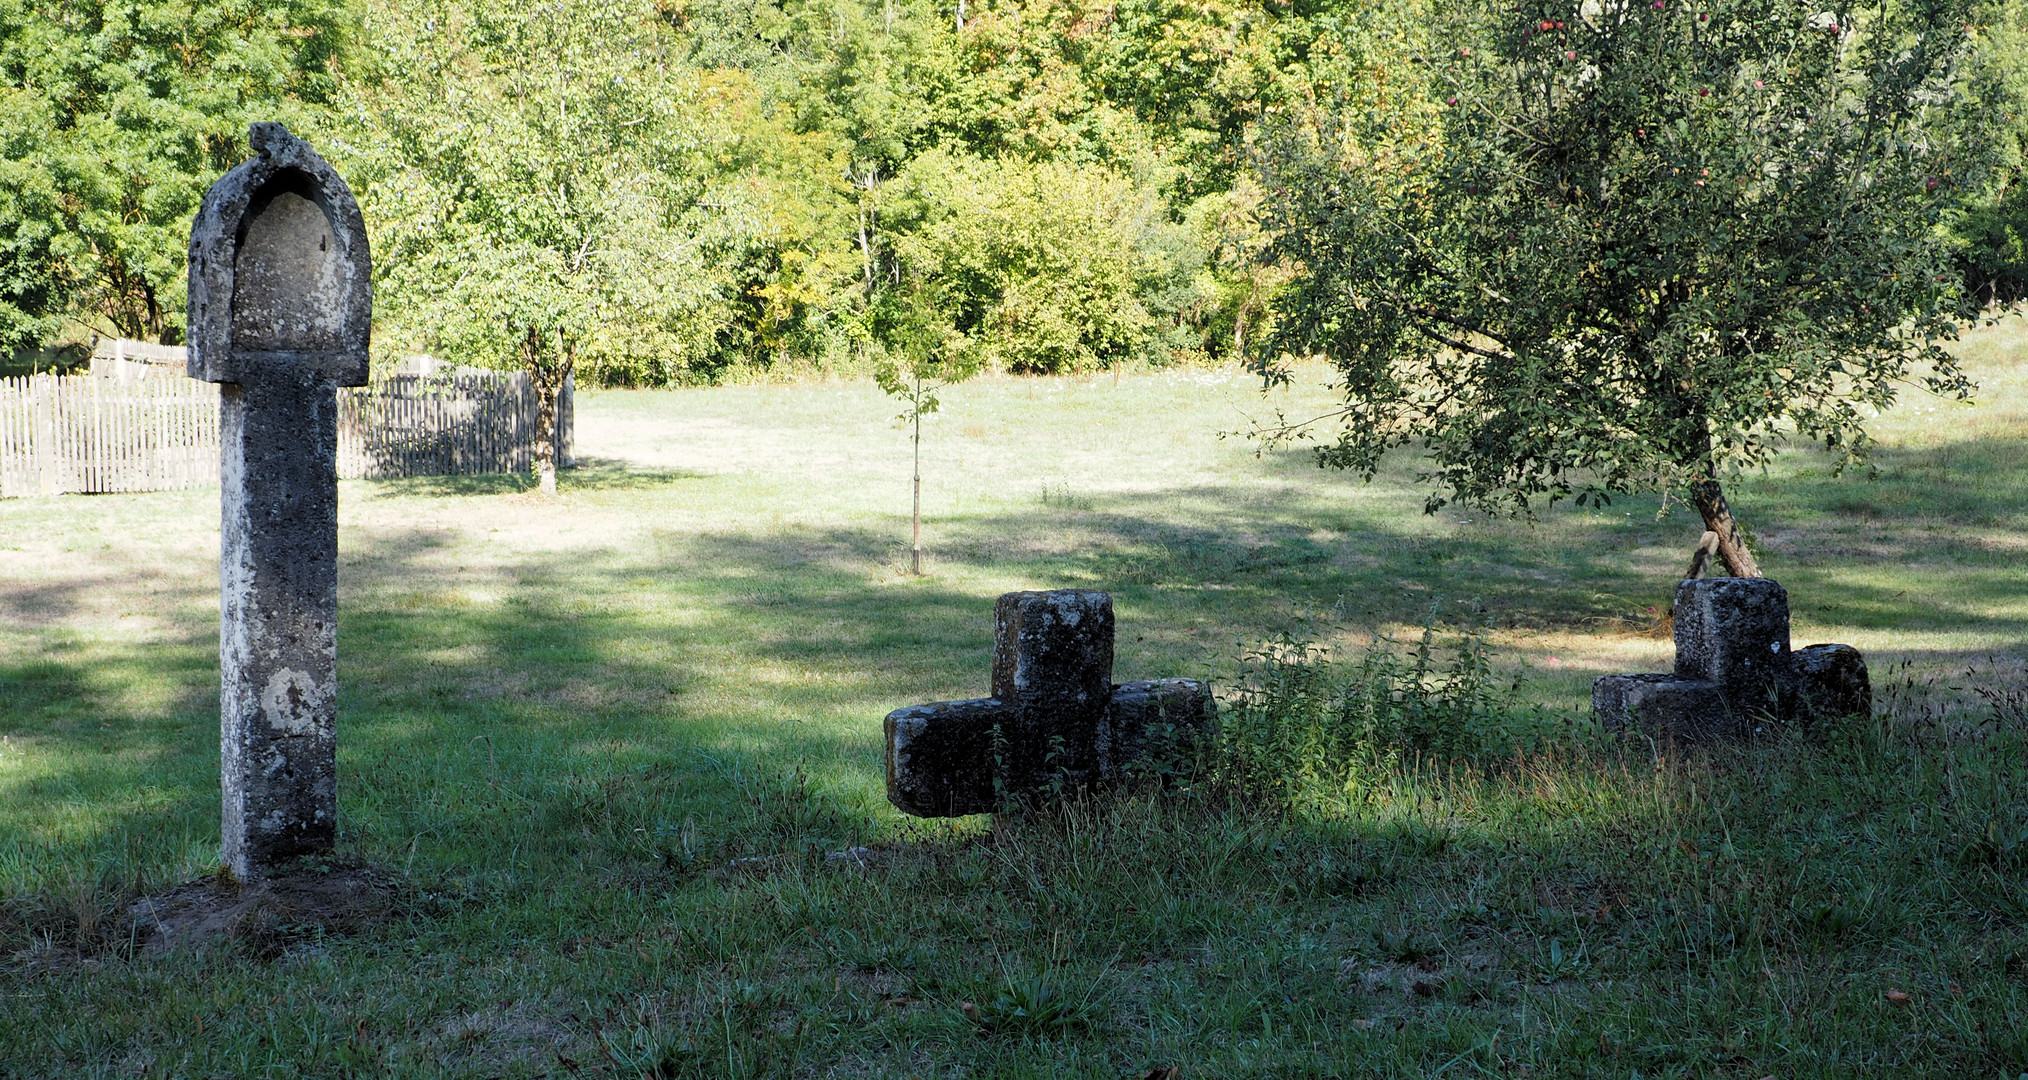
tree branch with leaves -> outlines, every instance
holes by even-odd
[[[700,338],[698,322],[723,325],[723,277],[710,266],[713,232],[727,215],[697,208],[715,170],[701,112],[709,95],[697,74],[674,60],[658,9],[638,0],[589,0],[532,7],[457,0],[422,0],[386,14],[366,52],[385,68],[348,86],[348,101],[358,106],[355,139],[362,203],[375,225],[386,340],[442,351],[460,363],[524,371],[538,393],[537,471],[542,492],[556,491],[558,393],[583,363],[609,361],[626,371],[637,353],[679,352]]]

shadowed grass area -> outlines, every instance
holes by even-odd
[[[950,390],[924,449],[931,575],[907,576],[907,445],[888,401],[859,383],[579,395],[580,468],[548,502],[511,476],[345,483],[341,497],[341,848],[400,881],[402,921],[343,939],[301,926],[281,956],[233,943],[157,956],[127,939],[126,902],[217,866],[216,492],[15,500],[0,509],[0,1077],[261,1075],[446,1076],[1124,1076],[1178,1064],[1187,1076],[2014,1076],[2028,1067],[2018,1023],[2028,971],[2028,757],[2023,754],[2028,618],[2017,326],[1966,343],[1988,391],[1976,409],[1919,399],[1880,420],[1876,476],[1838,476],[1807,450],[1738,485],[1736,503],[1795,603],[1798,643],[1844,639],[1869,651],[1882,701],[1880,718],[1685,761],[1598,739],[1582,708],[1597,673],[1666,667],[1669,642],[1648,633],[1701,526],[1651,499],[1517,523],[1454,511],[1426,517],[1405,455],[1371,485],[1218,435],[1266,409],[1326,402],[1316,389],[1263,402],[1241,376],[1198,372],[1088,381],[987,379]],[[890,707],[984,692],[995,595],[1067,584],[1112,590],[1121,626],[1115,678],[1231,674],[1246,644],[1282,632],[1340,648],[1421,623],[1434,604],[1493,621],[1496,660],[1549,719],[1528,756],[1377,772],[1296,817],[1197,799],[1129,800],[1032,822],[911,822],[881,794],[879,719]]]
[[[419,476],[373,482],[373,487],[385,496],[440,498],[532,493],[538,485],[532,475],[512,474],[481,474],[464,476]],[[611,491],[646,490],[667,486],[700,475],[682,470],[637,467],[622,459],[579,457],[570,471],[572,490],[579,493]]]

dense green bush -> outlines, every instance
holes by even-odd
[[[1061,163],[1015,163],[932,151],[912,163],[895,202],[896,254],[907,276],[935,289],[946,321],[980,351],[990,367],[1016,372],[1057,373],[1111,367],[1151,351],[1158,340],[1158,323],[1148,301],[1162,296],[1172,315],[1191,303],[1190,285],[1204,261],[1187,230],[1168,221],[1158,194],[1102,167]]]
[[[1248,116],[1286,83],[1279,61],[1319,33],[1307,17],[1271,17],[1252,0],[1193,8],[1036,0],[972,5],[961,27],[945,7],[903,2],[654,5],[642,0],[526,10],[488,0],[374,0],[338,125],[379,251],[385,356],[422,350],[502,364],[515,333],[467,332],[495,317],[459,290],[488,292],[534,262],[508,250],[536,220],[575,302],[580,381],[632,385],[728,379],[748,370],[804,364],[862,372],[893,363],[933,315],[945,347],[1001,371],[1055,373],[1182,360],[1246,349],[1278,276],[1261,273],[1257,197],[1231,199],[1244,182],[1238,145]],[[1149,49],[1174,61],[1157,69],[1142,62]]]
[[[30,348],[96,331],[167,340],[179,337],[182,254],[190,211],[207,183],[244,156],[247,120],[283,118],[318,147],[356,188],[375,247],[378,362],[425,350],[459,363],[518,364],[527,342],[489,298],[509,291],[515,312],[549,327],[583,382],[636,385],[719,380],[786,364],[869,371],[893,348],[891,308],[930,299],[983,360],[1012,371],[1077,371],[1132,362],[1160,364],[1247,348],[1266,312],[1257,215],[1227,205],[1246,178],[1243,144],[1253,117],[1306,84],[1311,57],[1328,55],[1340,30],[1328,10],[1272,1],[974,0],[961,15],[936,0],[600,0],[528,7],[491,0],[234,0],[185,18],[175,6],[21,3],[0,12],[0,64],[10,77],[9,115],[0,119],[0,245],[0,346]]]
[[[1955,225],[1965,289],[1986,303],[2008,303],[2028,298],[2028,7],[2014,1],[1994,4],[1990,22],[1981,28],[1977,39],[1978,69],[1997,107],[2000,165],[1987,185],[1968,194],[1962,216]]]
[[[1333,303],[1355,304],[1326,257],[1345,232],[1333,215],[1364,189],[1424,193],[1476,135],[1435,84],[1464,67],[1440,46],[1462,3],[1399,0],[971,0],[959,10],[944,0],[600,0],[530,7],[493,0],[242,0],[189,7],[24,1],[0,10],[0,62],[10,86],[0,125],[0,347],[33,348],[101,333],[179,339],[184,245],[191,208],[209,180],[244,156],[246,121],[281,118],[309,137],[356,187],[375,244],[378,360],[429,350],[458,362],[509,363],[518,337],[471,294],[542,278],[552,324],[575,323],[579,381],[634,385],[716,381],[783,365],[871,371],[895,346],[893,309],[929,303],[981,360],[1006,370],[1051,372],[1258,355],[1284,294],[1314,283],[1280,324],[1306,341],[1387,320],[1339,317]],[[2021,5],[2002,1],[1978,12],[1964,70],[2009,93],[2009,163],[1987,184],[1959,168],[1934,195],[1969,287],[2008,296],[2027,283],[2020,148],[2027,123]],[[1488,266],[1506,250],[1583,251],[1549,221],[1570,206],[1517,188],[1470,184],[1490,215],[1519,229],[1483,229]],[[1623,68],[1613,37],[1578,38],[1604,60],[1548,64],[1568,77]],[[1662,224],[1708,226],[1669,208],[1715,195],[1652,185]],[[1700,124],[1747,99],[1722,86],[1696,110]],[[561,269],[529,273],[528,244],[562,254]],[[1311,181],[1288,182],[1297,157],[1328,166]],[[1711,127],[1735,160],[1752,147]],[[1678,49],[1684,79],[1710,65]],[[1621,22],[1664,21],[1644,2]],[[1557,58],[1538,35],[1525,48]]]

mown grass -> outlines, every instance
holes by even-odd
[[[2028,966],[2023,661],[2028,654],[2022,331],[2010,325],[1966,345],[1988,389],[1976,409],[1919,399],[1881,420],[1877,477],[1839,476],[1806,451],[1739,485],[1737,502],[1796,604],[1798,642],[1847,640],[1867,650],[1883,693],[1877,718],[1685,760],[1596,736],[1580,707],[1595,674],[1664,666],[1669,643],[1649,632],[1698,527],[1652,501],[1515,523],[1455,512],[1425,518],[1405,457],[1371,486],[1218,436],[1268,408],[1319,404],[1320,390],[1265,404],[1234,374],[983,381],[951,391],[926,448],[932,575],[906,576],[907,443],[871,386],[821,383],[580,396],[582,468],[546,503],[509,477],[345,484],[341,514],[342,850],[398,880],[401,920],[343,939],[301,928],[280,956],[236,942],[157,956],[122,938],[126,902],[216,867],[216,493],[8,501],[0,521],[0,1076],[1126,1076],[1173,1064],[1194,1076],[2003,1076],[2028,1071]],[[1246,644],[1282,632],[1340,647],[1421,621],[1434,602],[1493,621],[1497,661],[1548,718],[1528,753],[1378,772],[1291,815],[1201,798],[1133,798],[1034,821],[915,823],[887,808],[880,788],[879,716],[900,704],[983,692],[996,594],[1063,584],[1111,589],[1121,621],[1117,678],[1232,674]]]

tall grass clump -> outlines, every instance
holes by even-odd
[[[1469,759],[1513,749],[1523,736],[1534,709],[1525,713],[1518,699],[1519,681],[1496,674],[1482,628],[1445,628],[1434,608],[1417,638],[1407,641],[1379,634],[1350,656],[1337,656],[1311,639],[1284,632],[1243,655],[1237,676],[1223,694],[1219,737],[1208,773],[1216,786],[1235,795],[1290,807],[1316,797],[1335,798],[1357,789],[1360,779],[1394,771],[1405,762],[1439,759]]]

